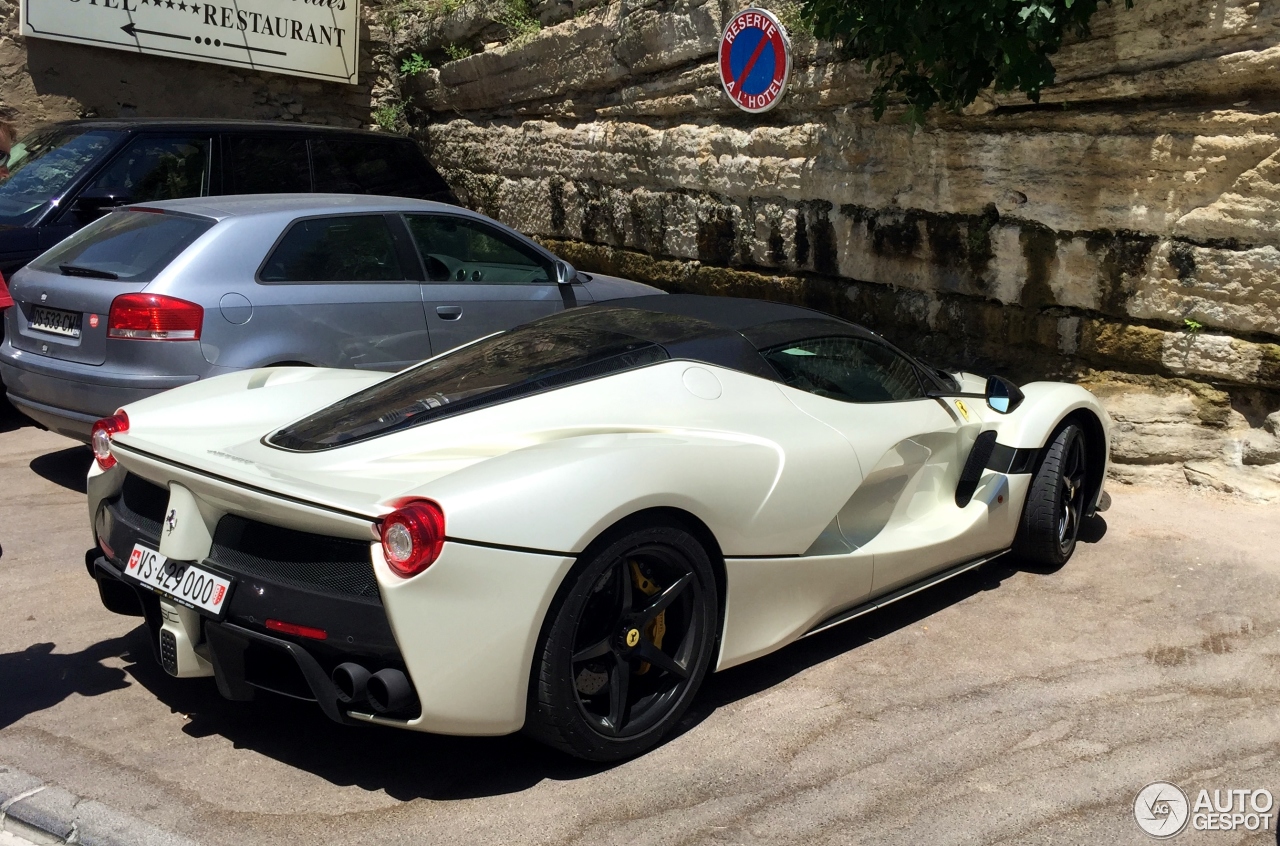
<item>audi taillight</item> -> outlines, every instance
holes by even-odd
[[[108,338],[119,339],[166,340],[199,340],[203,319],[203,308],[196,304],[172,297],[155,294],[131,293],[117,296],[111,303],[108,320]]]
[[[101,469],[108,470],[115,465],[116,461],[111,451],[112,439],[115,435],[129,431],[129,420],[127,414],[121,410],[109,417],[100,419],[93,424],[91,432],[91,444],[96,461]]]
[[[418,500],[407,504],[383,518],[380,528],[381,545],[385,559],[393,571],[406,578],[420,573],[429,567],[439,556],[445,539],[445,521],[443,512],[438,504],[429,500]]]

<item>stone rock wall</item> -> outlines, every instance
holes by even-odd
[[[548,241],[584,268],[614,271],[674,290],[742,293],[811,303],[869,324],[907,348],[946,363],[1080,379],[1104,396],[1118,424],[1115,457],[1121,479],[1164,472],[1265,498],[1280,492],[1275,413],[1280,402],[1280,4],[1226,0],[1136,0],[1135,9],[1106,8],[1095,19],[1091,38],[1067,45],[1057,58],[1058,83],[1034,106],[1017,95],[990,95],[959,115],[939,115],[913,133],[892,110],[877,124],[866,104],[871,85],[860,63],[843,61],[830,46],[798,34],[791,89],[780,107],[760,117],[737,112],[720,89],[713,60],[722,24],[741,4],[724,0],[618,0],[587,6],[543,0],[540,32],[431,69],[404,83],[435,160],[470,205]],[[483,32],[488,0],[473,0],[422,31],[414,48],[440,61],[451,40]]]
[[[211,64],[20,36],[18,0],[0,0],[0,117],[12,121],[21,134],[43,122],[90,117],[160,117],[260,119],[298,121],[354,127],[370,124],[371,103],[378,97],[379,68],[377,58],[384,48],[370,33],[367,23],[362,33],[360,85],[347,85]]]

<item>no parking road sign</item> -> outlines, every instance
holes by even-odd
[[[739,108],[752,113],[765,112],[777,105],[786,88],[791,67],[791,45],[784,28],[773,14],[763,9],[749,8],[740,12],[729,21],[722,36],[719,49],[719,65],[721,81],[727,94]]]

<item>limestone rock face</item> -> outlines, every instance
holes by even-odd
[[[1203,417],[1203,404],[1209,401],[1185,387],[1170,385],[1150,386],[1119,381],[1094,383],[1088,385],[1102,400],[1112,420],[1113,460],[1133,464],[1157,464],[1189,459],[1222,459],[1225,451],[1224,423]]]
[[[1280,463],[1280,437],[1264,432],[1252,431],[1246,435],[1243,443],[1242,460],[1245,465],[1266,465]]]
[[[1211,488],[1226,493],[1235,494],[1247,500],[1258,502],[1280,502],[1280,471],[1273,467],[1250,472],[1246,469],[1218,463],[1200,462],[1188,462],[1184,469],[1187,480],[1192,484]]]
[[[962,115],[939,114],[913,132],[892,108],[880,123],[866,105],[873,82],[860,62],[844,61],[831,46],[796,32],[792,84],[780,107],[760,117],[739,113],[720,89],[714,60],[721,28],[741,2],[613,0],[570,16],[549,4],[538,36],[450,63],[413,82],[413,102],[431,117],[425,129],[433,157],[468,204],[546,240],[585,268],[609,269],[673,290],[742,293],[806,302],[870,324],[908,348],[941,361],[1041,376],[1093,379],[1116,419],[1115,461],[1129,467],[1172,467],[1188,459],[1257,475],[1272,464],[1274,434],[1261,426],[1280,406],[1280,137],[1280,4],[1232,0],[1139,0],[1130,11],[1117,2],[1095,16],[1090,37],[1067,44],[1055,59],[1058,76],[1036,107],[1017,94],[988,94]]]

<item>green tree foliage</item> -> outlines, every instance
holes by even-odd
[[[803,0],[803,15],[818,37],[842,43],[854,56],[867,60],[868,71],[874,69],[880,78],[870,100],[877,120],[882,116],[892,94],[901,94],[908,107],[907,120],[919,124],[930,107],[939,105],[956,111],[973,102],[981,91],[994,83],[996,91],[1019,90],[1038,103],[1040,90],[1054,81],[1055,71],[1050,57],[1058,51],[1067,32],[1086,36],[1090,19],[1104,0]],[[1127,9],[1133,0],[1124,0]]]

